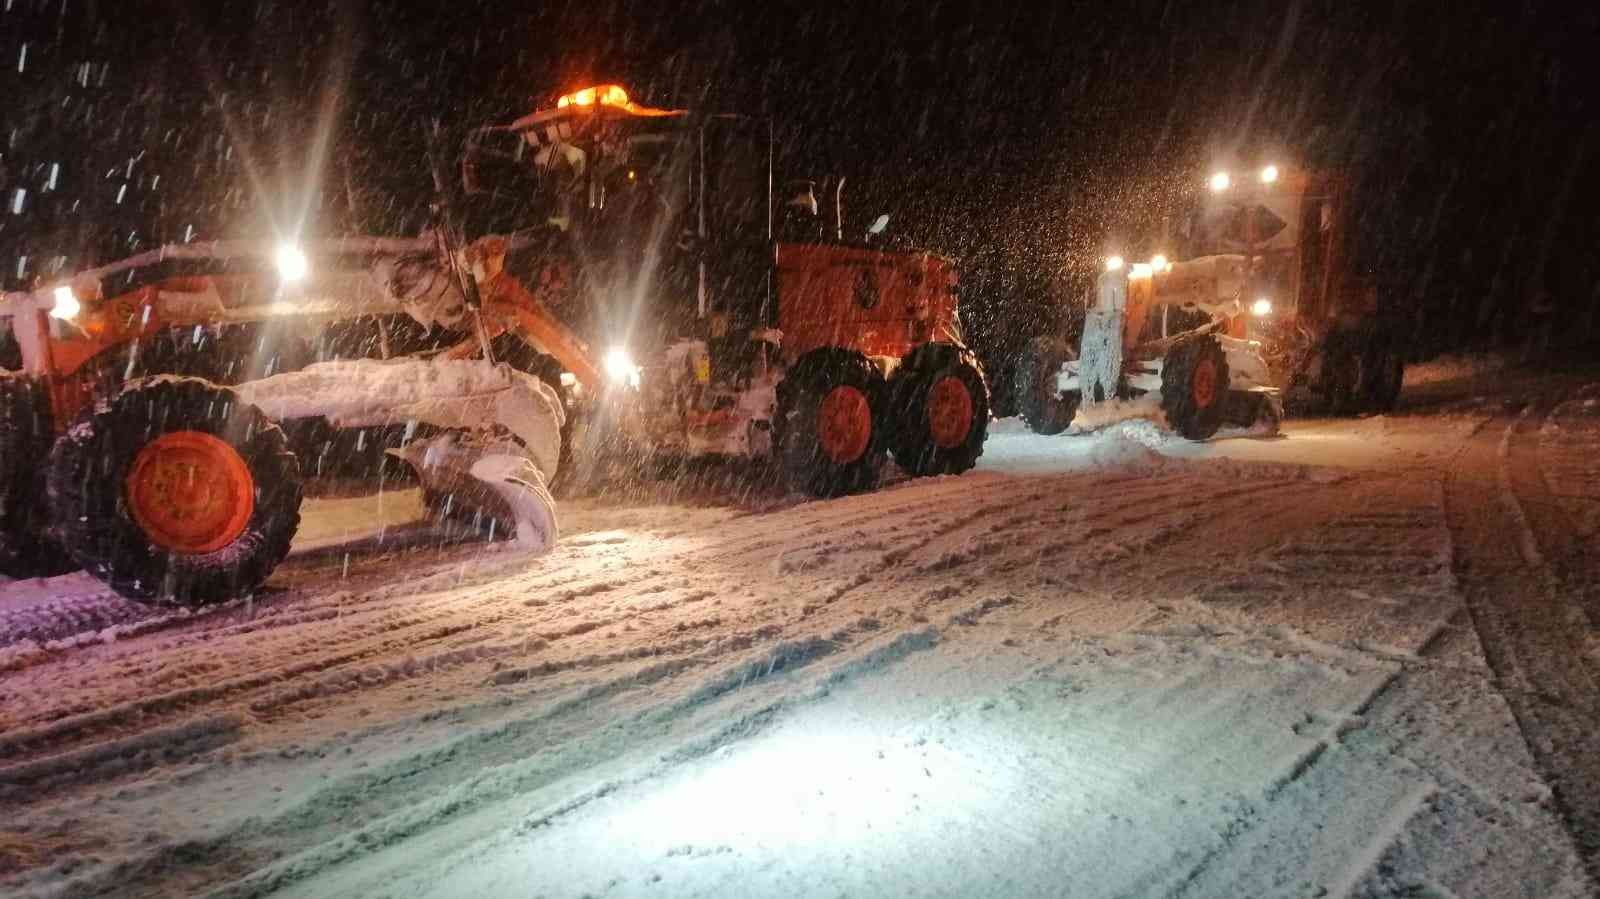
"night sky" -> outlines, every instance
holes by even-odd
[[[899,232],[962,263],[967,321],[995,369],[1026,336],[1056,324],[1054,297],[1074,294],[1113,240],[1130,240],[1196,187],[1213,164],[1285,156],[1350,170],[1359,188],[1358,257],[1404,320],[1416,354],[1523,340],[1541,324],[1575,343],[1596,338],[1599,137],[1594,127],[1600,18],[1595,6],[1474,3],[1145,3],[1029,5],[942,3],[413,3],[385,0],[324,4],[266,0],[149,3],[82,0],[0,0],[0,283],[8,289],[169,241],[302,230],[307,235],[415,232],[429,199],[422,131],[435,118],[448,133],[523,113],[584,82],[620,80],[644,103],[771,113],[783,139],[782,176],[848,175],[853,220],[889,211]]]

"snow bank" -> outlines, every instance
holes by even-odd
[[[1167,423],[1159,395],[1154,393],[1147,393],[1136,398],[1124,400],[1113,399],[1090,405],[1079,406],[1070,429],[1070,433],[1081,433],[1098,430],[1117,423],[1141,418],[1159,427],[1166,427]]]
[[[1094,432],[1084,433],[1069,431],[1062,435],[1046,436],[1032,434],[1018,419],[1000,419],[992,429],[979,464],[981,468],[1020,474],[1120,468],[1149,473],[1166,463],[1161,450],[1177,439],[1148,420],[1134,418],[1114,423]]]
[[[1404,386],[1411,387],[1440,382],[1466,379],[1499,371],[1507,367],[1508,362],[1503,355],[1496,353],[1456,354],[1443,355],[1422,363],[1411,364],[1406,367],[1404,377]]]
[[[1104,430],[1092,435],[1088,459],[1094,467],[1128,469],[1151,473],[1165,462],[1158,449],[1167,442],[1168,436],[1148,420],[1136,419],[1119,422]]]

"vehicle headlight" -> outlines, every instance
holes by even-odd
[[[1214,192],[1222,192],[1227,190],[1231,185],[1231,177],[1226,171],[1220,171],[1213,174],[1209,181],[1210,189]]]
[[[635,387],[639,386],[641,368],[635,364],[627,350],[620,347],[614,347],[608,351],[603,360],[603,368],[609,380],[619,385]]]
[[[63,285],[53,289],[53,303],[48,314],[53,317],[65,320],[70,320],[76,317],[81,311],[81,304],[71,287]]]
[[[309,263],[303,252],[296,246],[292,244],[283,244],[278,247],[273,257],[280,276],[285,283],[295,283],[305,278],[309,272]]]
[[[1263,317],[1270,315],[1273,309],[1273,305],[1270,299],[1264,297],[1256,299],[1251,307],[1251,311],[1254,316]]]
[[[1105,267],[1107,271],[1117,271],[1123,268],[1124,260],[1120,255],[1110,255],[1105,261]]]

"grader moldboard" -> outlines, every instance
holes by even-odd
[[[989,393],[980,366],[961,341],[953,263],[932,253],[877,248],[884,216],[858,240],[844,239],[843,180],[832,182],[828,222],[809,187],[776,215],[772,126],[762,118],[651,108],[633,102],[619,85],[601,85],[560,96],[551,107],[468,136],[458,190],[436,175],[442,214],[436,227],[416,238],[361,238],[278,244],[227,241],[172,245],[3,297],[0,390],[0,569],[19,575],[75,563],[132,599],[195,605],[253,593],[285,557],[299,522],[304,480],[319,474],[327,448],[343,434],[371,435],[415,469],[430,510],[468,519],[540,551],[558,536],[550,480],[585,465],[593,445],[616,437],[647,453],[773,458],[796,487],[819,497],[872,488],[889,453],[912,476],[963,472],[976,463],[987,433]],[[325,334],[342,329],[371,336],[357,347],[332,348]],[[602,336],[603,356],[579,332]]]
[[[1237,182],[1227,171],[1212,175],[1204,198],[1147,262],[1128,264],[1119,256],[1110,257],[1089,297],[1078,352],[1056,337],[1037,338],[1025,349],[1017,371],[1016,387],[1022,418],[1035,433],[1054,434],[1066,430],[1081,406],[1155,392],[1169,427],[1190,440],[1207,440],[1225,424],[1276,429],[1286,407],[1343,414],[1393,409],[1403,384],[1404,352],[1374,288],[1353,267],[1347,239],[1352,220],[1346,180],[1332,173],[1265,166]]]

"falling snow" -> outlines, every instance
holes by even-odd
[[[211,240],[317,245],[351,236],[413,242],[343,283],[366,296],[415,286],[439,316],[336,316],[284,276],[259,300],[270,321],[152,328],[95,360],[109,373],[171,380],[175,359],[269,412],[312,475],[288,557],[254,593],[197,609],[132,601],[53,558],[0,588],[0,895],[781,896],[785,895],[1587,897],[1600,895],[1600,370],[1600,243],[1594,95],[1600,14],[1541,1],[1450,16],[1425,3],[1374,13],[1358,4],[995,5],[942,0],[880,4],[491,4],[242,0],[179,4],[4,0],[0,20],[0,301],[74,340],[163,324],[154,306],[105,305],[81,320],[32,311],[147,287],[149,270],[176,277]],[[773,185],[809,184],[849,242],[942,254],[957,270],[962,337],[983,364],[995,416],[975,471],[915,479],[887,462],[880,489],[826,500],[800,496],[769,463],[679,457],[687,434],[653,432],[581,481],[561,447],[596,397],[458,354],[484,351],[447,266],[403,268],[446,240],[467,135],[547,107],[564,90],[616,81],[647,106],[736,113],[771,125]],[[1350,282],[1409,362],[1397,412],[1174,438],[1160,392],[1091,405],[1053,438],[1030,433],[1018,414],[1018,359],[1030,340],[1081,333],[1087,294],[1111,253],[1133,262],[1166,253],[1214,169],[1255,172],[1268,161],[1348,174]],[[702,264],[687,281],[617,289],[598,278],[540,295],[598,351],[635,348],[671,325],[640,313],[640,297],[697,300],[720,275]],[[54,420],[70,389],[21,406],[23,328],[0,316],[0,457],[9,471],[43,473],[51,451],[17,454],[15,436],[36,423],[83,435],[86,418]],[[240,297],[168,283],[152,294],[217,311]],[[498,491],[516,532],[465,499],[473,477]],[[557,209],[518,234],[528,242],[584,230]],[[651,235],[650,249],[704,250],[704,231]],[[516,142],[520,178],[567,178],[555,155],[546,171]],[[157,262],[86,280],[66,279],[145,251]],[[8,479],[0,482],[0,524],[30,514]],[[280,279],[253,254],[208,263]],[[582,200],[604,210],[623,202],[596,180]],[[559,537],[547,482],[561,470]]]

